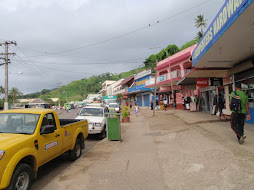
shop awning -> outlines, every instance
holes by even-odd
[[[176,85],[189,85],[196,84],[196,78],[189,78],[183,77],[181,80],[176,83]]]
[[[187,85],[196,84],[196,78],[225,78],[228,70],[224,69],[225,70],[211,69],[194,69],[190,72],[184,77],[175,84],[178,85]]]
[[[251,59],[254,55],[254,36],[253,38],[254,30],[254,0],[247,0],[239,1],[225,0],[224,4],[216,16],[198,44],[192,54],[192,66],[197,68],[212,67],[229,68],[233,67],[239,63],[246,60]]]

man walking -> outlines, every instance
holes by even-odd
[[[240,96],[241,100],[240,107],[239,111],[233,111],[232,109],[231,120],[231,127],[236,134],[238,139],[239,144],[243,144],[246,137],[246,135],[244,135],[244,125],[246,114],[247,111],[247,121],[250,120],[250,114],[248,104],[248,96],[242,91],[240,83],[236,83],[235,86],[236,90],[231,93],[230,98],[230,107],[231,109],[231,104],[232,98],[235,94],[236,91],[236,95]]]

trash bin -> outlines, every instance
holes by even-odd
[[[108,113],[106,114],[107,118],[107,136],[109,141],[114,140],[122,141],[121,140],[121,128],[120,115],[122,114],[116,113]]]

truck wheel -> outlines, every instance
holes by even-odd
[[[103,131],[99,134],[99,139],[102,140],[106,137],[106,131],[104,127]]]
[[[9,185],[5,190],[30,190],[31,186],[32,178],[32,170],[30,166],[26,164],[21,164],[17,166],[14,171]]]
[[[79,139],[77,139],[75,145],[74,149],[69,151],[69,159],[72,161],[74,161],[80,157],[82,152],[81,140]]]

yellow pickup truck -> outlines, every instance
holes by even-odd
[[[17,109],[0,112],[0,189],[14,190],[28,190],[31,186],[32,179],[37,177],[38,168],[47,162],[66,152],[69,154],[69,158],[73,161],[80,157],[83,149],[85,145],[84,142],[88,135],[88,123],[86,120],[66,119],[59,119],[57,114],[55,111],[48,109]]]

